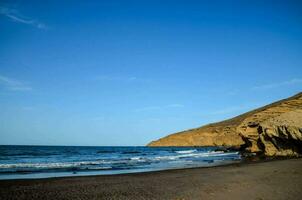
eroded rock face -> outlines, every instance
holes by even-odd
[[[225,121],[178,133],[170,135],[150,143],[149,146],[215,146],[240,147],[245,151],[255,153],[264,154],[268,156],[297,156],[302,154],[302,92],[292,97],[255,110]]]
[[[261,151],[264,151],[265,155],[272,156],[299,156],[302,152],[302,110],[290,111],[292,112],[285,113],[277,117],[269,119],[270,120],[265,121],[259,125],[259,133],[258,146]]]

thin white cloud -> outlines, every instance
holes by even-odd
[[[295,78],[293,79],[277,83],[266,84],[264,85],[257,86],[252,88],[252,90],[266,90],[275,88],[279,88],[280,87],[293,85],[302,84],[302,79],[299,79]]]
[[[0,86],[3,86],[1,87],[8,89],[6,90],[17,91],[28,91],[32,90],[32,87],[31,87],[27,84],[18,80],[17,80],[0,75]]]
[[[110,81],[115,82],[113,81],[122,82],[150,82],[150,80],[148,79],[139,78],[134,76],[127,76],[111,75],[101,75],[96,77],[95,76],[95,80],[104,81]]]
[[[138,79],[135,77],[126,77],[120,76],[106,75],[102,75],[95,78],[98,80],[107,81],[132,81]]]
[[[16,9],[12,9],[4,7],[0,7],[0,14],[5,16],[12,20],[13,21],[24,24],[33,26],[40,29],[48,29],[48,27],[44,24],[36,20],[32,19],[31,19],[27,17],[22,16]]]
[[[177,108],[184,107],[184,105],[180,104],[170,104],[165,107]]]
[[[161,106],[149,106],[137,109],[134,111],[138,112],[151,111],[164,109],[171,108],[180,108],[185,106],[181,104],[178,104],[174,103],[176,104],[172,104]]]

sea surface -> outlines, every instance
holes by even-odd
[[[198,148],[182,147],[178,148],[174,147],[127,147],[101,146],[97,147],[85,146],[11,146],[2,145],[0,148],[0,179],[14,179],[43,178],[69,176],[100,175],[130,173],[182,168],[202,167],[206,167],[227,164],[236,162],[240,162],[241,158],[239,152],[225,152],[216,147],[206,147]]]

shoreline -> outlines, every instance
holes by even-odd
[[[0,199],[107,199],[212,199],[224,199],[226,194],[231,199],[298,199],[302,194],[302,171],[301,173],[302,162],[302,158],[292,158],[294,159],[250,161],[210,167],[203,167],[180,169],[174,169],[158,171],[136,173],[112,175],[101,175],[66,177],[57,177],[41,179],[0,180]]]
[[[218,164],[210,166],[196,166],[192,167],[174,168],[161,169],[136,171],[131,172],[132,170],[121,170],[124,171],[130,171],[130,172],[119,172],[115,173],[93,174],[89,174],[89,172],[94,173],[92,172],[96,172],[99,170],[92,171],[94,170],[88,171],[80,171],[73,174],[73,172],[56,172],[34,173],[26,173],[6,174],[2,174],[5,175],[9,176],[20,175],[30,175],[28,176],[39,174],[61,174],[68,173],[69,175],[43,177],[31,178],[15,178],[1,179],[0,177],[0,182],[3,181],[29,181],[34,180],[55,179],[73,178],[82,177],[90,177],[109,176],[128,175],[143,174],[160,172],[173,171],[186,170],[195,169],[212,168],[229,166],[234,165],[243,165],[252,163],[267,162],[271,162],[268,160],[251,161],[243,160],[238,160],[236,161],[231,161],[230,163]],[[273,161],[278,161],[276,160],[270,160]]]
[[[3,181],[28,181],[35,180],[56,179],[88,177],[110,176],[127,175],[143,174],[160,172],[173,171],[187,170],[192,169],[197,169],[212,168],[232,166],[232,165],[236,166],[252,164],[268,162],[272,162],[284,160],[298,159],[302,157],[270,157],[272,158],[266,157],[253,156],[251,157],[242,157],[242,159],[241,160],[233,161],[230,163],[218,164],[210,166],[198,166],[190,167],[176,168],[172,168],[153,170],[140,171],[130,170],[122,170],[125,171],[131,171],[129,172],[124,172],[97,174],[98,173],[94,174],[93,173],[93,172],[97,172],[99,170],[84,171],[80,171],[75,173],[66,171],[67,172],[55,172],[21,173],[23,172],[12,174],[2,174],[5,175],[9,176],[20,175],[26,175],[33,176],[37,174],[60,174],[60,173],[64,174],[68,174],[69,175],[50,176],[31,178],[7,178],[1,179],[0,177],[0,182]],[[89,174],[90,171],[92,174]]]
[[[195,169],[211,168],[222,167],[223,167],[235,165],[241,165],[260,162],[270,162],[268,161],[246,161],[240,160],[242,161],[235,161],[231,163],[223,164],[219,164],[211,166],[190,167],[179,168],[163,169],[153,170],[147,171],[131,172],[107,174],[93,174],[89,175],[81,174],[77,174],[80,172],[75,173],[75,175],[57,176],[52,177],[30,178],[18,178],[4,179],[0,179],[0,183],[2,181],[28,181],[54,179],[74,178],[95,177],[115,176],[128,175],[144,174],[161,172],[176,171]],[[31,175],[34,173],[19,173],[17,175]],[[51,172],[45,172],[45,174],[49,173]],[[58,172],[61,173],[63,172]],[[12,174],[7,174],[10,175]]]

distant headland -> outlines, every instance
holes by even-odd
[[[148,146],[223,146],[240,149],[242,152],[268,156],[297,156],[302,155],[302,92],[301,92],[293,96],[251,111],[230,119],[216,123],[209,124],[201,127],[169,135],[156,141],[152,141]]]

